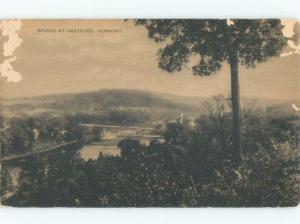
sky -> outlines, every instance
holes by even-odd
[[[157,52],[161,46],[148,38],[145,28],[133,25],[133,21],[113,20],[15,20],[13,21],[1,21],[0,26],[2,32],[0,43],[3,47],[0,57],[1,89],[3,98],[20,97],[29,97],[41,95],[90,91],[105,89],[136,89],[161,93],[175,94],[185,96],[192,96],[207,97],[220,94],[229,95],[230,91],[230,71],[228,66],[225,62],[220,72],[208,77],[193,76],[191,70],[184,70],[178,73],[170,74],[158,69]],[[299,47],[288,44],[295,49],[293,53],[284,53],[279,57],[271,58],[268,62],[260,64],[254,69],[247,69],[240,66],[240,89],[242,97],[281,99],[295,99],[300,97],[300,62]],[[294,21],[288,20],[282,20],[285,26],[284,33],[287,37],[292,35]],[[83,29],[84,32],[69,32],[75,29]],[[108,34],[107,30],[114,31]],[[93,32],[85,32],[93,29]]]

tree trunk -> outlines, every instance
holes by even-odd
[[[241,159],[242,155],[241,139],[240,128],[240,104],[239,87],[238,66],[238,59],[236,54],[232,54],[229,59],[231,72],[231,98],[232,106],[233,126],[232,140],[233,146],[233,158],[238,161]]]

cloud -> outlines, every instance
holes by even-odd
[[[13,68],[11,64],[11,62],[16,60],[16,57],[12,57],[16,49],[22,44],[23,40],[19,37],[18,32],[20,31],[22,24],[21,20],[4,20],[0,22],[0,26],[1,32],[2,37],[7,37],[7,41],[4,42],[3,47],[3,55],[4,57],[8,57],[10,58],[4,60],[0,66],[0,73],[2,77],[7,77],[7,81],[10,82],[17,82],[21,81],[22,78],[20,73],[16,72]]]

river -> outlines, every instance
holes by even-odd
[[[86,161],[90,159],[95,160],[98,158],[100,152],[105,156],[119,156],[120,154],[120,150],[117,146],[118,142],[125,138],[123,137],[119,137],[117,138],[102,140],[102,141],[98,143],[88,144],[83,146],[79,151],[81,155],[81,159],[82,158]],[[141,137],[137,138],[134,139],[139,140],[142,144],[144,144],[148,145],[151,138],[147,137]]]
[[[120,150],[117,146],[119,141],[125,138],[126,137],[122,137],[118,136],[118,137],[103,139],[101,142],[84,145],[79,151],[82,159],[83,158],[86,162],[90,159],[95,160],[98,158],[100,152],[105,156],[119,156],[120,154]],[[12,178],[12,184],[16,189],[19,185],[19,176],[21,172],[21,168],[18,166],[10,165],[12,166],[7,166],[9,173]],[[138,137],[134,139],[141,141],[140,142],[144,144],[148,145],[151,138],[147,137]]]
[[[91,144],[83,146],[83,148],[79,151],[81,155],[81,159],[82,158],[86,161],[90,159],[95,160],[98,158],[100,152],[104,155],[102,156],[107,156],[111,155],[112,156],[116,156],[120,155],[120,151],[117,147],[116,145],[103,145],[99,143],[100,144]]]

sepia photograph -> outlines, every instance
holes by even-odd
[[[117,208],[132,207],[136,208],[231,207],[298,207],[300,194],[300,138],[300,21],[296,19],[233,19],[20,19],[0,20],[0,197],[0,207],[40,207]]]

